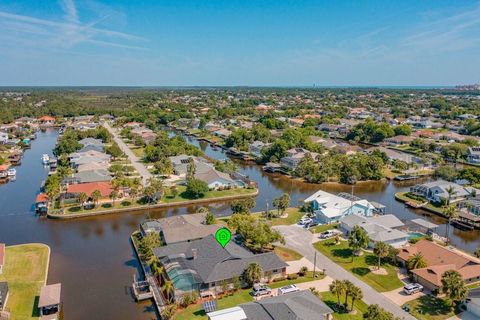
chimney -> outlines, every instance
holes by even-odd
[[[195,260],[197,259],[198,254],[197,249],[192,249],[192,259]]]

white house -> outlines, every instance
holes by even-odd
[[[476,164],[480,164],[480,147],[476,146],[478,147],[469,147],[468,150],[467,161],[470,163]],[[0,140],[1,142],[1,137]]]
[[[451,202],[456,202],[465,199],[470,193],[469,189],[455,183],[442,180],[432,182],[423,184],[419,184],[414,186],[410,188],[410,192],[417,195],[421,196],[432,202],[440,203],[448,200],[449,198]],[[454,192],[450,194],[446,191],[450,188],[452,188]]]
[[[209,189],[216,189],[230,187],[236,187],[237,184],[228,174],[212,169],[204,172],[195,173],[194,177],[199,180],[205,181],[208,185]]]
[[[3,132],[0,132],[0,144],[6,144],[8,141],[8,134]]]
[[[397,229],[395,229],[404,225],[398,218],[391,214],[372,217],[366,217],[355,215],[350,215],[345,217],[340,220],[340,229],[347,234],[349,234],[355,226],[361,226],[367,233],[370,240],[369,247],[373,247],[377,241],[384,242],[396,248],[406,245],[409,237],[407,233],[406,233]]]
[[[369,217],[373,215],[375,207],[369,202],[367,200],[352,196],[348,194],[341,193],[336,195],[320,190],[304,200],[306,203],[310,203],[318,221],[322,223],[332,223],[340,221],[344,217],[353,214]]]
[[[317,159],[318,153],[311,152],[305,149],[301,148],[294,148],[287,151],[287,156],[284,157],[280,159],[280,162],[283,167],[287,169],[295,169],[304,157],[308,154],[312,155],[311,156],[315,161],[316,157]]]

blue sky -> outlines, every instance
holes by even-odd
[[[407,0],[397,1],[300,1],[228,0],[224,1],[190,0],[155,1],[27,0],[1,0],[0,5],[0,85],[140,85],[163,86],[216,85],[309,86],[315,84],[324,86],[413,85],[450,85],[480,82],[480,1]]]

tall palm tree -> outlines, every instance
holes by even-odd
[[[118,198],[119,194],[118,189],[114,188],[109,195],[109,196],[112,200],[112,205],[114,208],[115,204],[115,200]]]
[[[78,201],[80,205],[82,208],[83,210],[84,208],[84,203],[87,201],[88,197],[86,193],[82,192],[78,194]]]
[[[354,285],[351,281],[347,280],[344,280],[345,292],[345,302],[344,304],[346,309],[348,309],[348,297],[349,297],[351,292],[355,286]]]
[[[244,274],[245,279],[249,285],[253,285],[253,284],[258,282],[262,279],[263,272],[262,268],[258,263],[254,262],[249,264],[247,268],[245,269]]]
[[[448,187],[444,190],[447,192],[448,196],[446,206],[450,205],[451,200],[452,196],[453,196],[458,193],[457,192],[453,186],[452,185]]]
[[[428,265],[422,253],[421,254],[420,252],[415,254],[407,260],[407,268],[410,270],[416,269],[423,268],[427,267]]]
[[[172,300],[172,296],[171,294],[174,289],[173,282],[169,280],[166,280],[161,288],[166,296],[168,301],[171,302]]]
[[[161,262],[159,258],[155,256],[154,255],[150,262],[150,266],[153,274],[157,279],[160,282],[158,283],[162,283],[163,275],[163,274],[165,270],[164,266]]]
[[[446,232],[445,237],[447,241],[447,245],[449,241],[449,232],[451,220],[457,218],[458,216],[458,214],[455,205],[448,205],[443,209],[443,213],[445,217],[446,216],[448,220],[446,228]]]
[[[351,301],[351,311],[355,310],[354,309],[354,302],[362,299],[363,297],[363,293],[361,289],[359,287],[353,286],[351,289],[350,293]]]
[[[95,206],[99,205],[98,204],[99,199],[101,198],[101,194],[100,190],[96,189],[98,190],[94,190],[91,195],[92,201],[93,201]]]
[[[337,296],[337,305],[340,305],[340,296],[344,293],[345,289],[345,285],[343,281],[339,280],[332,280],[334,281],[330,284],[329,289],[332,294]]]
[[[377,256],[378,260],[378,269],[380,269],[381,259],[389,255],[389,245],[381,241],[377,241],[373,250],[373,253]]]

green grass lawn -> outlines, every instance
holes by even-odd
[[[289,261],[295,261],[300,259],[304,257],[303,256],[297,252],[291,249],[284,247],[278,246],[274,248],[274,252],[284,261],[286,262]]]
[[[355,314],[335,312],[332,317],[336,320],[359,320],[363,319],[363,313],[367,311],[368,305],[361,300],[359,301],[355,301],[354,308],[357,312]],[[328,292],[321,292],[321,297],[322,301],[326,303],[332,310],[336,310],[336,305],[338,300],[336,296],[331,293],[327,291]],[[343,304],[344,300],[344,297],[340,297],[340,300]],[[350,309],[351,302],[351,298],[348,301]]]
[[[144,157],[144,148],[142,147],[131,146],[130,148],[135,155],[136,156],[141,159]]]
[[[390,291],[403,286],[403,284],[398,278],[395,267],[388,264],[383,264],[382,266],[387,271],[388,275],[376,275],[370,271],[369,266],[377,266],[377,259],[373,254],[365,252],[362,256],[356,257],[352,260],[352,251],[348,246],[348,242],[342,241],[337,246],[334,239],[328,239],[330,240],[320,241],[314,244],[314,247],[319,251],[366,283],[373,287],[376,291],[383,292]]]
[[[100,204],[93,208],[84,209],[77,205],[65,208],[65,214],[89,213],[93,213],[104,210],[143,207],[147,207],[150,205],[143,204],[141,199],[134,201],[127,199],[122,201],[116,200],[115,205],[111,202]],[[202,199],[210,199],[214,200],[215,198],[239,195],[246,195],[253,194],[258,190],[254,189],[250,189],[238,188],[240,189],[235,189],[219,191],[208,191]],[[164,203],[187,202],[193,200],[185,192],[185,186],[177,186],[178,194],[174,197],[170,194],[170,190],[166,190],[166,194],[158,204]]]
[[[306,214],[303,212],[301,212],[299,208],[292,207],[286,209],[285,212],[288,216],[284,218],[273,218],[267,221],[270,221],[271,225],[275,226],[278,225],[288,225],[295,224]],[[258,217],[262,217],[263,213],[261,212],[256,212],[251,214],[254,215]]]
[[[406,304],[410,309],[410,313],[416,318],[420,320],[440,320],[447,319],[455,315],[455,309],[450,307],[448,303],[442,299],[435,297],[427,295],[411,301]]]
[[[4,268],[3,274],[0,274],[0,281],[7,281],[9,288],[9,297],[7,303],[7,308],[11,311],[11,320],[19,320],[38,319],[39,315],[37,305],[41,287],[44,285],[47,277],[46,270],[49,257],[49,249],[46,245],[40,244],[27,244],[22,245],[6,247],[6,264]]]
[[[338,227],[338,224],[322,224],[324,225],[319,225],[315,227],[309,229],[309,231],[315,234],[316,233],[321,233],[328,230],[335,229]]]
[[[251,288],[247,289],[242,289],[235,293],[225,296],[218,298],[217,303],[217,310],[219,310],[233,307],[243,303],[253,301],[253,297],[251,295]],[[207,318],[206,314],[201,308],[201,304],[198,303],[194,305],[191,305],[185,309],[181,310],[176,314],[175,319],[178,320],[206,320]],[[275,282],[268,284],[269,288],[275,289],[289,284],[293,284],[306,282],[323,279],[324,275],[319,275],[317,278],[313,279],[313,272],[308,272],[305,277],[300,277],[294,280],[286,280]]]

